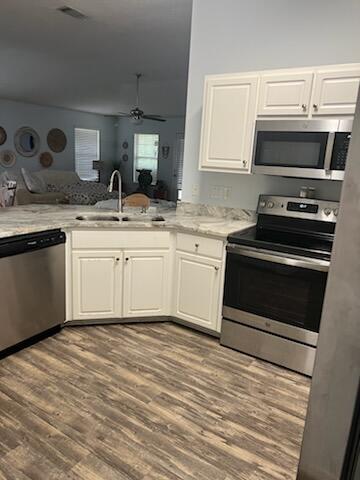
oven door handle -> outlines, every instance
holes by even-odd
[[[323,272],[327,272],[329,270],[330,262],[324,260],[305,258],[307,257],[297,257],[289,255],[284,255],[271,254],[266,251],[244,248],[236,245],[230,244],[226,247],[228,252],[243,256],[285,265],[291,267],[298,267],[311,270],[315,270]]]

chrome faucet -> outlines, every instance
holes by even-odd
[[[122,199],[122,183],[121,174],[119,170],[114,170],[110,178],[110,184],[109,182],[108,192],[112,192],[113,190],[113,186],[114,178],[117,174],[118,178],[119,189],[118,206],[118,211],[119,213],[123,212]]]

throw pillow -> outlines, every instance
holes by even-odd
[[[46,183],[35,174],[32,173],[23,168],[21,168],[21,172],[26,186],[30,193],[44,193],[48,190],[47,189]]]

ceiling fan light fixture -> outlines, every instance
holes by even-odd
[[[135,125],[141,125],[143,123],[143,119],[142,118],[132,117],[131,116],[130,121]]]
[[[130,119],[131,122],[135,125],[141,125],[143,122],[143,120],[147,120],[161,122],[165,122],[165,119],[158,115],[146,115],[143,110],[139,109],[139,92],[140,86],[139,81],[143,74],[137,73],[136,76],[136,106],[130,110],[129,114],[127,114],[120,112],[119,113],[122,117],[126,117]]]

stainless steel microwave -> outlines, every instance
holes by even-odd
[[[255,141],[253,153],[252,172],[262,174],[292,177],[337,180],[343,180],[349,144],[351,139],[352,119],[325,119],[323,120],[262,120],[256,122],[255,135]]]

